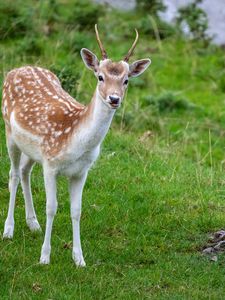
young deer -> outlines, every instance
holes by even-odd
[[[16,192],[20,179],[22,186],[25,201],[26,217],[26,222],[31,231],[40,230],[33,203],[30,185],[30,173],[35,162],[40,163],[43,167],[46,196],[46,228],[43,246],[41,252],[40,263],[47,265],[50,261],[52,224],[57,210],[56,183],[56,175],[64,175],[69,178],[70,190],[71,214],[73,231],[73,245],[72,256],[77,266],[85,266],[80,239],[80,219],[81,213],[82,191],[90,168],[99,155],[101,144],[108,130],[115,112],[121,103],[128,84],[128,78],[137,76],[144,72],[150,64],[150,59],[139,60],[129,65],[128,61],[137,43],[138,35],[136,30],[136,38],[131,48],[125,58],[119,62],[113,62],[108,58],[99,37],[97,25],[95,25],[96,36],[102,55],[101,61],[90,50],[83,48],[80,53],[87,68],[93,71],[98,80],[98,83],[90,104],[86,106],[73,99],[62,87],[57,77],[48,70],[37,67],[27,66],[12,70],[7,74],[3,88],[2,111],[5,123],[7,144],[11,165],[9,180],[10,199],[8,213],[4,228],[3,238],[12,238],[14,229],[14,212]]]

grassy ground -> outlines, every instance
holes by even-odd
[[[83,197],[83,211],[81,223],[81,236],[87,268],[78,270],[74,265],[71,256],[72,230],[69,215],[69,205],[66,181],[62,177],[58,185],[59,208],[53,228],[51,265],[41,267],[38,263],[44,234],[31,234],[25,224],[24,203],[20,189],[18,194],[15,213],[15,235],[12,241],[0,240],[0,299],[224,299],[225,257],[221,254],[217,262],[212,262],[201,254],[202,247],[207,241],[209,233],[222,228],[225,223],[225,175],[224,171],[225,97],[224,65],[225,57],[223,50],[212,46],[205,49],[201,43],[187,42],[176,33],[171,34],[169,28],[165,38],[155,39],[156,31],[151,31],[151,18],[137,14],[106,11],[98,20],[100,30],[109,53],[114,59],[120,59],[130,46],[133,38],[133,27],[139,27],[140,39],[134,58],[152,57],[152,66],[143,76],[131,81],[128,93],[122,108],[118,111],[110,131],[103,145],[101,156],[89,174]],[[45,2],[40,1],[40,8],[25,1],[18,18],[23,25],[21,35],[10,35],[0,42],[0,52],[1,82],[5,73],[13,67],[31,63],[49,68],[57,73],[67,89],[82,102],[88,102],[96,84],[94,77],[83,65],[79,56],[79,48],[86,47],[98,52],[90,16],[85,20],[80,17],[76,26],[71,26],[72,4],[67,3],[59,10],[61,14],[46,9]],[[7,187],[9,166],[4,137],[4,125],[0,120],[0,227],[2,232],[7,212],[9,195]],[[32,176],[33,195],[38,217],[43,230],[45,222],[45,197],[41,169],[37,165]],[[20,19],[25,15],[39,14],[26,28],[27,19]],[[79,26],[82,22],[87,26],[84,32]],[[43,29],[43,23],[49,27]]]

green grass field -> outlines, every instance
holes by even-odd
[[[67,90],[81,102],[88,103],[94,91],[97,79],[83,65],[79,53],[80,48],[85,47],[99,54],[93,25],[98,17],[99,30],[106,48],[113,59],[119,60],[130,47],[134,37],[133,27],[139,28],[140,38],[133,60],[148,57],[153,61],[150,69],[139,78],[130,81],[127,95],[122,107],[117,113],[102,148],[101,156],[91,170],[84,190],[81,226],[81,238],[87,267],[83,269],[76,268],[71,257],[72,228],[70,218],[67,182],[62,177],[58,183],[58,198],[59,206],[53,229],[51,262],[49,266],[38,265],[44,233],[30,234],[25,222],[24,200],[20,188],[18,192],[15,213],[15,232],[13,240],[0,240],[0,299],[183,299],[225,299],[225,255],[220,254],[216,263],[201,254],[202,247],[206,244],[210,233],[225,226],[225,73],[225,50],[214,46],[204,47],[202,43],[184,40],[179,33],[173,32],[160,39],[155,38],[156,31],[151,31],[151,18],[140,13],[123,13],[107,10],[97,16],[93,8],[86,6],[82,8],[88,15],[77,14],[73,4],[77,1],[60,1],[56,6],[45,7],[52,1],[26,1],[15,6],[16,14],[5,5],[1,4],[0,13],[7,12],[10,24],[2,24],[2,28],[8,28],[7,35],[0,42],[0,53],[1,83],[6,72],[17,66],[33,64],[51,69],[59,76]],[[7,213],[9,195],[8,188],[9,163],[5,142],[3,121],[1,117],[0,126],[0,230],[2,233]],[[41,168],[36,165],[32,177],[32,189],[37,215],[43,231],[45,223],[45,196]]]

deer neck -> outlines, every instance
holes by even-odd
[[[94,148],[100,145],[106,135],[108,131],[114,115],[115,111],[116,110],[109,108],[102,98],[97,88],[89,105],[85,116],[81,125],[80,131],[82,138],[82,144],[84,143],[87,148]]]

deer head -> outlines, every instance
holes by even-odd
[[[151,62],[150,58],[138,60],[130,64],[128,62],[131,55],[132,55],[138,40],[138,33],[136,29],[136,37],[134,42],[124,59],[118,62],[114,62],[110,59],[108,59],[107,54],[100,39],[97,27],[95,24],[95,29],[97,41],[103,58],[99,61],[96,55],[88,49],[84,48],[81,49],[81,55],[86,67],[93,71],[98,80],[97,91],[100,96],[101,100],[111,109],[115,109],[119,107],[123,99],[128,83],[130,77],[136,77],[143,73],[147,69]]]

